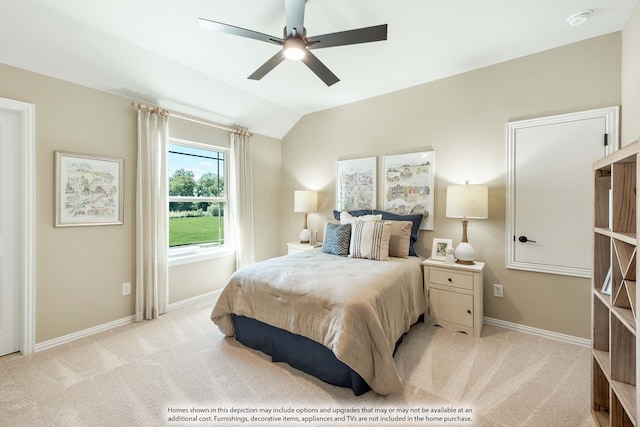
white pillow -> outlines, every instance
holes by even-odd
[[[340,224],[352,223],[356,221],[371,221],[382,220],[382,214],[375,215],[371,215],[353,216],[346,211],[340,211]]]
[[[387,221],[355,221],[351,224],[352,228],[349,252],[349,256],[355,258],[363,258],[382,261],[387,261],[389,258],[389,243],[391,232],[391,223]]]

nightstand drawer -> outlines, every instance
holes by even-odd
[[[430,268],[429,279],[430,283],[435,284],[450,286],[463,289],[473,290],[473,274],[461,272],[454,272],[450,269],[441,269],[433,267]]]

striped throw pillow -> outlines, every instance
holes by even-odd
[[[391,230],[391,226],[390,222],[384,221],[356,221],[352,223],[352,228],[349,252],[349,256],[356,258],[363,258],[384,261],[388,261],[389,249],[389,245]]]

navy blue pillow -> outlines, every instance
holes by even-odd
[[[423,218],[423,214],[400,215],[380,210],[364,209],[366,210],[357,210],[349,211],[347,212],[353,216],[359,216],[372,214],[373,215],[382,214],[382,220],[397,221],[411,221],[412,223],[409,248],[409,256],[418,256],[415,250],[414,244],[417,242],[419,228]],[[338,220],[340,219],[340,211],[334,210],[334,218]]]
[[[349,252],[351,232],[351,224],[337,224],[329,223],[326,227],[322,250],[326,253],[342,256],[347,256]]]
[[[357,210],[347,211],[349,214],[355,217],[366,215],[370,215],[380,213],[378,212],[374,213],[375,211],[371,209],[360,209],[362,210]],[[334,210],[333,213],[334,213],[334,217],[336,220],[340,220],[340,213],[341,211]]]

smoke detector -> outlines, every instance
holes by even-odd
[[[567,18],[567,23],[571,26],[578,26],[584,24],[589,18],[593,11],[592,9],[587,9],[576,13],[572,15]]]

